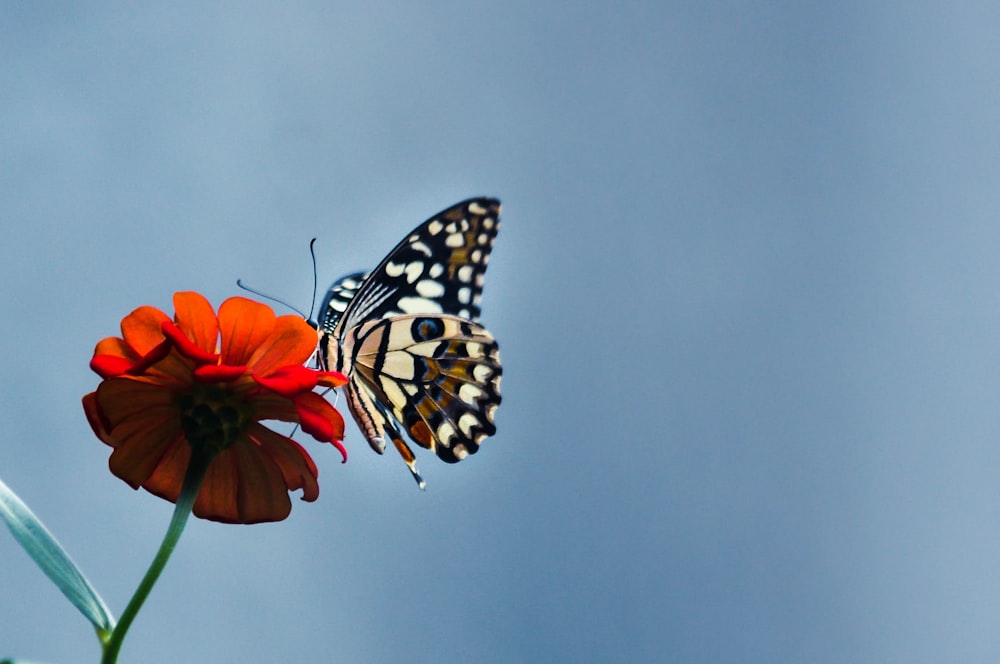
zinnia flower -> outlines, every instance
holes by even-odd
[[[291,512],[290,491],[302,489],[302,500],[313,501],[318,497],[317,469],[311,457],[297,442],[260,424],[263,419],[297,423],[317,440],[334,444],[345,458],[343,417],[313,389],[318,386],[335,387],[347,382],[341,373],[310,370],[303,365],[315,351],[317,333],[303,319],[292,315],[276,317],[268,306],[240,297],[229,298],[219,308],[218,317],[205,297],[191,291],[174,294],[175,320],[150,305],[136,309],[121,321],[122,338],[108,337],[97,344],[90,367],[103,378],[96,391],[83,397],[84,410],[96,435],[114,449],[109,460],[110,471],[136,489],[142,488],[173,503],[177,501],[192,454],[211,460],[193,508],[195,516],[230,523],[251,523],[282,520]]]

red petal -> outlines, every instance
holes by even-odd
[[[318,385],[325,387],[330,387],[334,388],[339,387],[347,383],[348,379],[343,373],[335,371],[318,371],[317,381]]]
[[[201,381],[207,383],[215,383],[230,382],[236,380],[247,373],[248,369],[244,366],[218,365],[203,365],[196,368],[193,373],[196,378]]]
[[[171,321],[167,320],[160,325],[163,333],[173,344],[181,354],[201,364],[214,364],[218,361],[219,355],[205,351],[185,336],[184,332],[175,324]]]
[[[122,375],[132,368],[134,362],[123,358],[110,355],[95,355],[90,362],[90,368],[96,373],[103,378],[108,378]]]
[[[154,364],[163,360],[169,355],[172,348],[172,343],[166,339],[153,348],[127,370],[127,373],[131,375],[141,375]]]
[[[318,394],[310,392],[299,395],[294,401],[301,425],[303,430],[321,442],[329,442],[334,444],[342,454],[344,463],[347,459],[346,450],[340,443],[344,435],[344,421],[342,415]]]
[[[310,391],[316,387],[318,377],[317,372],[300,365],[287,365],[279,368],[266,377],[253,373],[253,377],[256,382],[266,388],[282,396],[292,398],[303,392]]]

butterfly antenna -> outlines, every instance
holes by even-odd
[[[313,289],[310,312],[307,320],[313,322],[312,316],[314,312],[318,287],[317,268],[317,261],[314,246],[318,238],[313,238],[310,242],[309,246],[312,262],[312,267],[314,284]]]
[[[309,320],[301,310],[285,301],[276,297],[267,294],[244,284],[241,279],[237,279],[237,286],[242,289],[263,298],[282,305],[298,314],[307,320]]]

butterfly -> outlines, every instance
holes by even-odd
[[[499,224],[500,202],[492,198],[474,198],[456,204],[428,219],[403,239],[370,273],[357,272],[344,276],[330,287],[320,308],[319,364],[325,370],[337,370],[349,377],[344,390],[349,410],[370,446],[381,455],[385,448],[385,438],[390,439],[422,490],[426,485],[417,469],[414,454],[400,432],[404,431],[415,444],[434,451],[444,462],[455,463],[476,452],[483,440],[496,432],[494,417],[500,402],[501,367],[497,342],[478,321],[484,276]]]

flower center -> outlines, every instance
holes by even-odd
[[[182,428],[192,448],[214,454],[226,449],[236,442],[253,419],[243,398],[218,385],[207,385],[195,383],[189,393],[182,395],[179,399]]]

